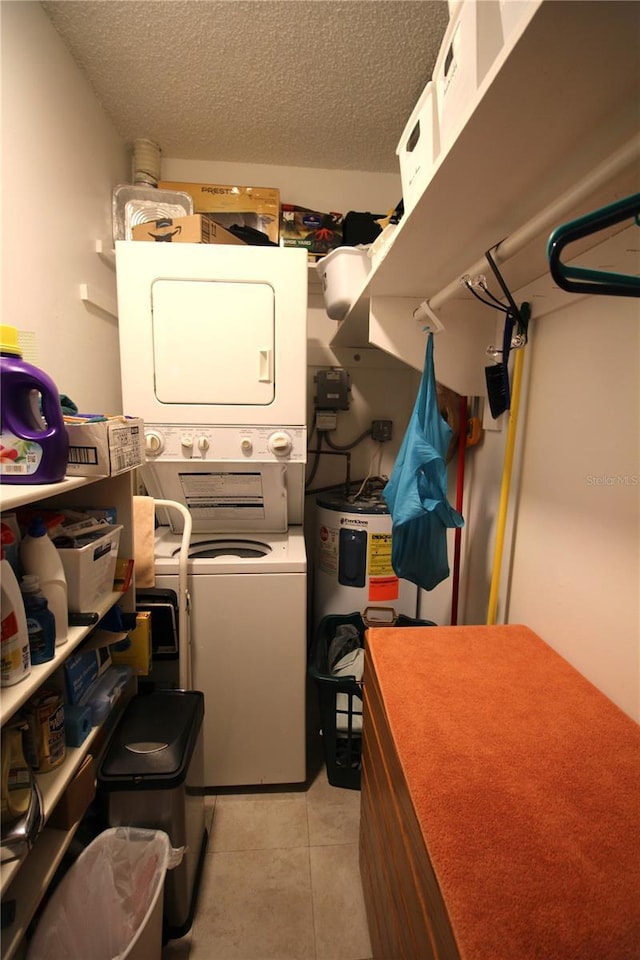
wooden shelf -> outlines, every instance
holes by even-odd
[[[94,627],[69,627],[68,641],[56,647],[54,656],[51,660],[41,664],[33,665],[28,676],[13,686],[3,687],[0,702],[0,723],[4,724],[36,691],[57,669],[68,657],[86,638]],[[124,596],[119,592],[111,592],[101,599],[96,605],[96,611],[101,618],[116,603]]]
[[[77,828],[77,824],[67,830],[45,828],[38,837],[32,849],[21,859],[3,864],[0,871],[0,885],[3,899],[16,899],[16,917],[13,923],[2,932],[2,954],[7,960],[19,950],[26,930]],[[123,526],[120,542],[120,556],[133,557],[132,508],[132,474],[127,472],[109,477],[91,477],[65,478],[59,483],[44,485],[20,485],[4,484],[0,486],[0,510],[6,512],[28,504],[42,504],[48,508],[67,506],[115,507],[119,521]],[[104,723],[93,728],[81,746],[67,749],[65,760],[57,769],[36,777],[42,797],[45,824],[87,754],[99,750],[124,701],[122,695]],[[69,628],[68,640],[56,648],[53,660],[32,667],[29,675],[18,683],[0,690],[0,721],[4,725],[14,714],[62,665],[72,652],[78,648],[92,631],[92,627]],[[123,609],[133,610],[135,605],[133,586],[125,593],[111,591],[94,606],[100,618],[116,603],[120,603]]]
[[[72,491],[92,483],[98,482],[96,478],[82,477],[65,477],[59,483],[51,484],[0,484],[0,511],[9,511],[30,503],[37,502]]]
[[[7,899],[16,899],[16,912],[14,922],[2,934],[2,955],[5,960],[10,960],[19,946],[39,901],[46,891],[63,857],[71,842],[79,824],[66,831],[48,828],[43,830],[29,855],[30,870],[19,873],[6,893]],[[38,878],[35,886],[33,877]]]
[[[48,818],[87,754],[99,731],[100,727],[93,727],[81,746],[75,748],[67,747],[64,762],[58,767],[48,773],[36,776],[43,803],[43,812],[45,823]],[[20,860],[11,861],[2,865],[1,872],[1,888],[3,898],[26,857]],[[39,842],[39,837],[36,846]]]
[[[464,274],[484,253],[531,221],[545,208],[571,192],[578,182],[637,136],[640,74],[637,42],[640,14],[637,4],[622,2],[572,4],[544,0],[523,20],[497,58],[478,91],[462,129],[448,151],[438,158],[432,177],[412,211],[403,219],[331,343],[346,346],[388,346],[366,319],[370,304],[377,298],[429,299]],[[546,245],[549,231],[543,229],[505,269],[505,277],[513,291],[547,274]],[[614,181],[581,201],[565,221],[637,190],[638,161]],[[405,348],[415,354],[416,338]]]

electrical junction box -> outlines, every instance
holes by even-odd
[[[385,442],[391,440],[392,436],[392,420],[372,420],[372,439],[379,442]]]
[[[329,410],[320,410],[316,412],[316,429],[319,431],[332,431],[337,429],[337,412]]]
[[[315,377],[316,385],[315,406],[320,409],[341,410],[349,409],[349,397],[350,385],[348,372],[341,368],[320,369]]]

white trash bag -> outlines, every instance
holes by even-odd
[[[184,848],[172,848],[167,834],[162,831],[128,827],[106,829],[83,851],[64,877],[47,904],[28,949],[26,960],[160,960],[162,948],[162,910],[165,872],[181,863]]]

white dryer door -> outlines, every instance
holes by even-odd
[[[152,285],[152,316],[155,394],[160,403],[179,404],[269,405],[274,401],[274,290],[268,283],[187,279],[156,279]]]

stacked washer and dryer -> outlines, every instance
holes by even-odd
[[[307,565],[303,529],[306,446],[306,360],[307,252],[283,248],[119,241],[116,250],[123,409],[145,420],[146,465],[140,471],[149,496],[183,503],[191,515],[193,529],[188,564],[192,687],[204,693],[204,787],[304,782],[305,776],[305,706]],[[178,590],[178,558],[181,542],[180,518],[167,514],[155,535],[156,587]]]

